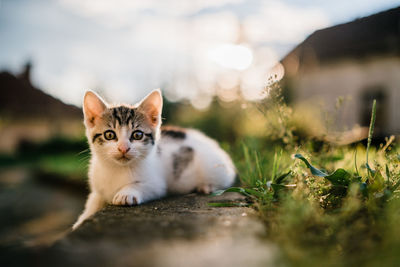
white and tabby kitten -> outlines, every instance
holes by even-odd
[[[84,211],[73,226],[74,230],[85,220],[107,204],[120,205],[136,205],[144,202],[162,197],[169,193],[187,194],[195,190],[207,194],[219,189],[227,188],[233,183],[235,175],[235,168],[229,156],[219,146],[216,142],[195,129],[185,129],[174,127],[161,127],[162,98],[160,90],[154,90],[139,103],[135,105],[109,105],[92,91],[88,91],[84,98],[83,107],[86,132],[91,152],[91,158],[88,176],[91,192],[88,197]]]

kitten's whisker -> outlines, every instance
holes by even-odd
[[[84,150],[77,153],[76,155],[78,156],[84,153],[89,152],[90,154],[90,148],[86,148],[88,149],[84,149]]]
[[[89,159],[90,159],[90,155],[86,156],[83,157],[79,158],[78,157],[78,161],[83,162]]]
[[[81,153],[77,154],[77,156],[84,155],[90,155],[90,150],[86,150],[88,151],[79,152]]]

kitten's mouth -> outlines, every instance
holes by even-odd
[[[123,156],[117,158],[116,157],[117,161],[124,163],[129,162],[132,158],[125,155],[121,155]]]

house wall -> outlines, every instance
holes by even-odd
[[[21,141],[22,140],[26,140],[34,142],[42,142],[56,136],[60,136],[72,138],[78,138],[84,135],[84,130],[83,123],[79,120],[61,120],[57,121],[41,120],[36,120],[14,121],[0,120],[0,153],[13,153]]]
[[[331,114],[337,114],[338,121],[335,124],[336,130],[343,130],[352,128],[355,124],[361,124],[362,113],[371,108],[366,108],[361,96],[369,87],[379,86],[384,88],[386,99],[385,103],[378,103],[384,111],[381,116],[381,118],[377,117],[382,126],[380,130],[382,134],[400,134],[400,58],[392,57],[385,58],[371,58],[365,61],[345,60],[331,64],[326,64],[307,71],[299,71],[297,75],[292,79],[292,92],[294,103],[299,104],[315,106],[320,106]],[[336,112],[335,110],[336,100],[340,97],[345,97],[344,105]]]

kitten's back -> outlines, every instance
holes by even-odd
[[[233,183],[236,173],[233,163],[227,153],[221,149],[217,142],[216,142],[202,133],[194,129],[187,129],[176,127],[166,126],[168,127],[162,127],[161,136],[158,147],[158,154],[164,167],[168,185],[169,192],[174,193],[189,193],[195,190],[206,193],[221,189],[228,187]]]

